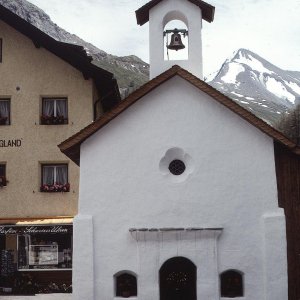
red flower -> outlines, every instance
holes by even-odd
[[[40,189],[41,192],[69,192],[70,190],[70,183],[62,184],[56,182],[52,185],[43,184]]]

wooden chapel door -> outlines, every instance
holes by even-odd
[[[188,259],[184,257],[173,257],[166,261],[161,267],[159,273],[160,296],[160,300],[197,300],[196,289],[196,285],[197,269],[193,262]]]

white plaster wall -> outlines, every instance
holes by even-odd
[[[203,75],[202,50],[202,39],[201,35],[202,23],[202,16],[201,9],[197,6],[188,1],[176,0],[164,0],[152,8],[149,13],[149,44],[150,50],[149,54],[150,64],[150,79],[154,78],[171,67],[176,64],[184,68],[201,79]],[[181,21],[185,22],[188,29],[189,50],[188,56],[189,56],[188,60],[164,60],[164,48],[165,46],[163,36],[164,26],[172,19],[171,16],[177,19],[181,18]],[[182,15],[186,16],[184,19]]]
[[[73,282],[79,283],[81,284],[73,284],[73,294],[76,295],[76,299],[94,300],[94,253],[93,240],[94,236],[93,229],[93,220],[92,216],[79,214],[74,218],[73,227],[77,234],[73,234],[73,245],[80,245],[80,251],[73,252],[73,271],[72,276]]]
[[[214,293],[218,287],[218,274],[227,269],[237,269],[244,273],[245,285],[245,299],[250,300],[266,299],[273,300],[287,300],[286,248],[284,217],[282,210],[278,208],[273,146],[273,140],[229,110],[179,77],[174,77],[144,97],[83,143],[81,147],[81,172],[79,214],[92,216],[94,227],[94,277],[95,299],[113,299],[114,295],[113,275],[122,270],[130,270],[138,274],[138,295],[145,295],[148,290],[148,298],[137,299],[157,299],[159,293],[158,277],[153,275],[168,257],[179,255],[188,257],[197,265],[198,271],[197,287],[208,300],[219,299],[219,293]],[[140,245],[131,235],[128,230],[133,227],[139,228],[180,227],[224,227],[215,247],[208,251],[197,251],[196,243],[190,243],[188,248],[181,247],[177,239],[160,244],[150,241],[142,256]],[[182,182],[175,182],[168,176],[162,174],[158,165],[168,149],[173,147],[181,148],[190,156],[193,166],[191,174]],[[85,234],[84,230],[75,227],[74,249],[77,259],[85,246],[84,240],[77,237]],[[212,259],[211,277],[215,281],[207,281],[204,275],[208,259]],[[82,284],[75,276],[74,286]],[[206,242],[202,236],[194,241]],[[86,263],[83,256],[77,263]],[[276,277],[276,284],[269,283]],[[269,220],[268,216],[280,216]]]

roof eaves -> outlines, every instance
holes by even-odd
[[[291,140],[279,131],[262,120],[235,102],[233,100],[216,89],[187,71],[183,69],[181,69],[177,72],[179,76],[185,79],[198,88],[216,100],[221,104],[225,106],[253,125],[266,134],[282,143],[290,149],[294,149],[297,147],[296,143]]]
[[[173,67],[152,80],[148,82],[128,96],[128,97],[121,102],[113,109],[101,116],[100,118],[88,125],[84,128],[58,145],[61,151],[67,155],[66,152],[70,149],[83,142],[98,130],[103,127],[120,114],[141,98],[166,81],[172,77],[175,76],[177,71],[181,67],[177,66],[173,66]]]
[[[84,46],[59,41],[50,36],[4,6],[0,4],[0,20],[2,20],[9,25],[32,40],[36,47],[43,47],[52,53],[65,61],[81,72],[86,79],[93,78],[97,82],[96,87],[105,91],[114,89],[114,95],[112,96],[113,102],[119,102],[121,98],[119,92],[115,87],[117,84],[113,77],[113,74],[92,63],[92,58],[85,50]]]
[[[202,16],[204,20],[210,23],[214,21],[215,7],[206,2],[199,0],[188,0],[192,3],[201,8],[202,12]]]
[[[184,79],[223,105],[272,138],[280,142],[289,148],[290,150],[295,151],[296,147],[296,144],[285,136],[280,132],[263,121],[247,110],[236,103],[231,99],[189,72],[176,65],[171,68],[150,81],[134,92],[121,102],[113,109],[102,116],[97,120],[86,127],[63,142],[58,146],[62,152],[71,158],[75,162],[78,164],[79,158],[80,144],[119,115],[137,101],[166,81],[177,75]],[[75,154],[74,149],[78,152]]]
[[[152,0],[147,3],[135,11],[137,22],[137,24],[142,26],[143,25],[149,21],[149,13],[150,9],[157,5],[158,3],[162,1],[163,0]],[[201,0],[187,0],[190,2],[194,4],[200,8],[202,12],[202,16],[204,20],[210,23],[214,20],[215,7]]]

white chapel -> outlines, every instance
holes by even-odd
[[[285,217],[283,209],[278,207],[277,189],[274,156],[274,140],[284,144],[289,142],[285,137],[229,98],[202,81],[202,63],[201,30],[203,20],[212,23],[214,16],[214,7],[201,0],[152,0],[135,12],[139,26],[149,22],[150,56],[150,72],[151,80],[93,123],[59,145],[61,150],[78,164],[80,158],[80,183],[79,212],[74,221],[73,300],[109,300],[125,298],[144,300],[215,300],[232,298],[247,300],[287,300],[287,262]],[[188,48],[188,58],[184,60],[168,60],[165,56],[165,37],[169,35],[168,51],[180,51],[184,46]],[[179,20],[185,28],[166,29],[166,25],[173,20]],[[182,43],[188,39],[188,45]]]

